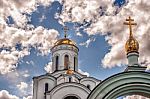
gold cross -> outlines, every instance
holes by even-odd
[[[66,26],[64,26],[64,36],[66,39],[67,35],[67,31],[70,29]]]
[[[132,25],[138,25],[132,21],[134,21],[134,19],[131,19],[130,15],[128,19],[125,20],[128,22],[124,22],[124,25],[129,25],[130,37],[133,37],[132,30]],[[132,24],[132,22],[133,22],[133,23]]]

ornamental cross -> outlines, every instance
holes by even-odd
[[[67,35],[67,31],[70,29],[66,26],[64,26],[64,36],[66,39]]]
[[[124,22],[124,25],[129,25],[130,37],[133,37],[132,32],[132,25],[136,25],[138,24],[133,22],[134,20],[135,19],[131,19],[130,15],[128,19],[125,20],[128,22]]]

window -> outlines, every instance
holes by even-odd
[[[74,72],[75,70],[77,59],[78,58],[74,57]]]
[[[90,85],[87,85],[87,88],[90,89]]]
[[[45,92],[49,91],[48,90],[48,83],[45,83]]]
[[[69,77],[69,82],[71,82],[71,77]]]
[[[58,70],[59,60],[59,56],[56,56],[56,70]]]
[[[65,55],[64,60],[64,65],[65,67],[63,68],[68,69],[69,65],[69,56],[67,55]]]

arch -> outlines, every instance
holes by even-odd
[[[44,79],[48,79],[54,81],[55,83],[56,79],[54,76],[53,76],[47,73],[47,74],[35,77],[32,79],[37,79],[39,81]]]
[[[64,57],[64,68],[67,69],[69,68],[69,55],[66,54]]]
[[[125,72],[114,75],[101,82],[96,88],[95,86],[95,90],[94,88],[90,94],[89,93],[88,99],[115,99],[120,96],[128,95],[137,94],[150,98],[150,82],[149,84],[150,80],[150,73],[139,71],[131,71],[129,72]]]
[[[62,99],[63,99],[68,96],[75,96],[79,98],[77,99],[87,99],[88,94],[89,96],[90,91],[87,87],[81,84],[72,82],[70,83],[64,83],[60,84],[52,89],[49,93],[45,93],[50,96],[52,97],[49,99],[59,99],[57,98]]]
[[[56,55],[55,60],[56,72],[58,70],[59,62],[59,56],[57,56]]]

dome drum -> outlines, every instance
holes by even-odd
[[[51,51],[53,54],[55,51],[62,50],[71,50],[77,53],[78,53],[79,49],[75,46],[70,45],[66,46],[64,44],[62,45],[58,45],[52,48]]]

